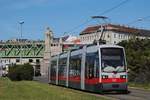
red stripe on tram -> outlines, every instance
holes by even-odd
[[[67,78],[64,76],[58,76],[58,80],[61,80],[66,81]]]
[[[89,78],[87,79],[86,77],[85,82],[85,84],[89,84],[92,85],[100,83],[99,82],[99,78]]]
[[[104,79],[101,79],[101,82],[104,83],[121,83],[126,82],[126,79],[118,78],[108,78]],[[85,84],[89,84],[92,85],[100,83],[99,82],[99,78],[85,78]],[[80,83],[81,79],[80,76],[71,76],[73,77],[69,77],[69,81],[77,83]],[[58,79],[61,80],[66,81],[66,77],[64,76],[58,76]],[[51,77],[51,79],[56,80],[56,77]]]
[[[106,79],[102,79],[102,83],[121,83],[126,82],[126,79],[118,78],[108,78]]]
[[[79,83],[81,80],[80,76],[71,76],[73,77],[69,77],[69,81],[74,82],[75,82]]]

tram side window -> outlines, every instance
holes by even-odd
[[[56,76],[56,70],[57,64],[57,60],[53,60],[55,61],[51,61],[51,76]]]
[[[76,55],[78,56],[72,56],[70,60],[70,65],[69,76],[80,76],[81,72],[81,55]]]
[[[67,62],[67,58],[61,58],[59,61],[59,75],[65,76],[66,74],[66,70]]]
[[[57,65],[57,61],[55,60],[51,62],[51,67],[56,67]]]
[[[87,53],[86,56],[85,70],[85,77],[89,79],[91,78],[98,77],[99,77],[99,59],[98,52],[93,52],[95,53]]]

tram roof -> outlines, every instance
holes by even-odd
[[[112,44],[102,44],[104,45],[99,45],[100,48],[103,48],[107,47],[105,48],[109,47],[112,48],[110,47],[122,48],[124,47],[118,45]]]
[[[89,53],[87,52],[95,52],[99,49],[97,48],[123,48],[123,47],[118,45],[112,44],[102,44],[98,46],[96,45],[85,45],[87,46],[86,50],[88,50],[85,52]],[[80,47],[82,48],[71,50],[70,53],[71,51],[71,56],[79,54],[83,53],[82,52],[82,50],[84,46]],[[59,56],[61,58],[66,58],[68,53],[69,52],[64,52],[66,53],[60,53]],[[58,55],[54,55],[56,56],[52,56],[53,59],[57,59]]]

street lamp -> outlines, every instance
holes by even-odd
[[[20,26],[20,39],[22,39],[22,31],[22,27],[24,23],[24,21],[21,21],[19,22]],[[22,40],[20,42],[20,50],[21,48],[20,53],[20,61],[22,65],[22,43],[21,42]]]
[[[20,35],[22,39],[22,27],[24,23],[24,21],[21,21],[19,22],[20,26]]]

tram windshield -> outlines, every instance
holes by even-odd
[[[102,48],[101,51],[101,61],[102,71],[105,72],[124,72],[125,70],[125,64],[124,53],[122,48]]]

